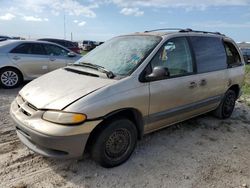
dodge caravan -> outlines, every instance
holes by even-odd
[[[137,140],[142,138],[146,134],[188,119],[211,111],[219,118],[229,118],[233,112],[235,106],[235,102],[240,95],[244,74],[244,60],[237,46],[233,40],[220,33],[207,32],[188,29],[164,32],[160,30],[149,31],[116,37],[104,43],[76,62],[66,67],[54,71],[38,78],[28,84],[21,90],[11,106],[10,112],[16,124],[17,135],[28,148],[44,156],[60,158],[79,158],[83,156],[84,152],[88,151],[96,162],[105,167],[113,167],[124,163],[131,155],[136,146]]]

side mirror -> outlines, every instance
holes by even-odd
[[[69,56],[67,57],[75,57],[77,55],[73,52],[69,52],[67,55]]]
[[[154,68],[151,74],[150,74],[145,77],[146,81],[154,81],[164,79],[170,76],[170,74],[168,68],[167,68],[160,66],[156,66],[158,67],[154,67]]]

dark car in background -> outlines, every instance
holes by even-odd
[[[246,64],[250,64],[250,48],[246,48],[248,49],[241,49],[244,59]]]
[[[25,40],[25,38],[21,37],[11,37],[4,35],[0,35],[0,43],[1,41],[10,40]]]
[[[77,42],[67,41],[69,40],[57,39],[48,38],[44,38],[42,39],[38,39],[39,41],[43,41],[52,42],[58,44],[67,48],[74,52],[79,54],[81,53],[81,49],[79,47]]]
[[[0,42],[3,41],[10,39],[12,38],[4,35],[0,35]]]

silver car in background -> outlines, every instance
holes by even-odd
[[[70,63],[77,61],[81,56],[59,45],[53,43],[41,41],[30,41],[10,40],[0,42],[0,85],[4,88],[12,88],[16,87],[22,83],[23,81],[32,80],[44,74],[54,70],[65,66]]]

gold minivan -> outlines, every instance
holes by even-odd
[[[237,46],[233,40],[219,33],[196,31],[189,29],[167,32],[149,31],[116,37],[104,43],[73,64],[57,70],[36,79],[25,86],[20,92],[12,104],[10,112],[16,123],[17,135],[24,144],[32,150],[44,156],[60,158],[81,158],[86,151],[90,152],[92,158],[104,167],[113,167],[121,164],[129,158],[135,148],[138,139],[140,139],[146,134],[165,127],[211,111],[219,118],[229,118],[234,110],[235,102],[240,95],[244,74],[244,61]]]

